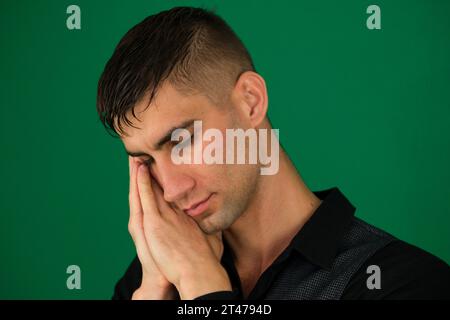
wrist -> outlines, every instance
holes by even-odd
[[[193,270],[185,272],[181,278],[177,287],[181,300],[191,300],[203,295],[214,292],[223,291],[232,291],[231,284],[226,270],[219,264],[207,269],[203,268],[201,270],[193,271]]]
[[[177,294],[174,286],[169,283],[165,285],[158,285],[146,283],[142,283],[140,287],[136,289],[132,296],[132,300],[174,300]]]

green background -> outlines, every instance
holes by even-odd
[[[116,281],[122,274],[136,252],[127,231],[128,213],[128,177],[127,158],[120,140],[109,137],[99,121],[95,109],[97,80],[116,44],[126,31],[147,16],[176,5],[193,5],[215,9],[235,30],[250,50],[257,69],[267,81],[269,93],[269,113],[275,127],[280,129],[280,138],[310,188],[314,191],[338,186],[357,208],[357,216],[450,262],[450,184],[450,0],[363,1],[110,1],[9,1],[0,3],[0,122],[1,155],[0,160],[0,299],[110,299]],[[66,27],[66,7],[75,3],[81,7],[81,30],[70,31]],[[366,9],[372,3],[381,7],[382,30],[368,30]],[[81,267],[81,290],[68,290],[66,268],[73,263]]]

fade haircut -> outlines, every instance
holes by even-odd
[[[137,120],[133,107],[145,97],[149,106],[163,83],[167,81],[183,94],[198,93],[204,95],[217,105],[221,101],[226,101],[239,76],[246,71],[255,71],[251,57],[243,43],[224,20],[212,12],[201,8],[185,7],[177,7],[148,17],[128,31],[118,44],[112,56],[107,63],[98,83],[97,102],[97,111],[104,126],[113,135],[124,134],[123,125],[134,126],[128,117],[129,111]]]

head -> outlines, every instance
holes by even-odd
[[[97,109],[101,120],[109,132],[121,138],[128,154],[149,166],[150,172],[163,191],[164,198],[175,210],[186,213],[186,209],[205,200],[206,208],[201,214],[193,217],[205,233],[212,233],[226,229],[243,213],[253,200],[260,178],[259,164],[174,164],[170,154],[176,142],[170,141],[171,132],[177,128],[186,128],[193,134],[193,120],[202,120],[203,130],[214,128],[220,130],[225,137],[225,130],[233,128],[271,128],[266,116],[268,103],[267,92],[264,80],[255,70],[250,56],[243,44],[231,29],[219,16],[202,9],[181,7],[165,11],[147,18],[127,32],[118,44],[99,81],[97,103]],[[200,141],[206,146],[208,142]]]

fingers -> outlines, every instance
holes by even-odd
[[[160,215],[154,193],[152,185],[152,179],[149,171],[147,165],[141,164],[138,168],[137,178],[137,182],[139,194],[143,211],[145,215],[152,219],[156,218]]]
[[[129,164],[129,177],[131,178],[132,171],[132,167],[134,164],[134,159],[130,156],[128,156]]]
[[[130,175],[130,187],[129,194],[130,214],[130,218],[139,218],[139,217],[142,213],[142,209],[140,201],[138,192],[136,179],[137,173],[137,164],[135,160],[131,157],[129,157]]]
[[[167,213],[171,211],[175,212],[176,213],[174,209],[172,207],[164,198],[163,191],[159,185],[153,177],[152,180],[152,188],[154,195],[155,200],[161,214]]]
[[[130,177],[129,203],[130,209],[130,215],[128,227],[129,232],[135,244],[137,254],[141,263],[143,267],[149,263],[151,263],[151,258],[146,241],[143,228],[143,213],[139,198],[137,182],[137,164],[135,160],[131,157],[129,157]]]

